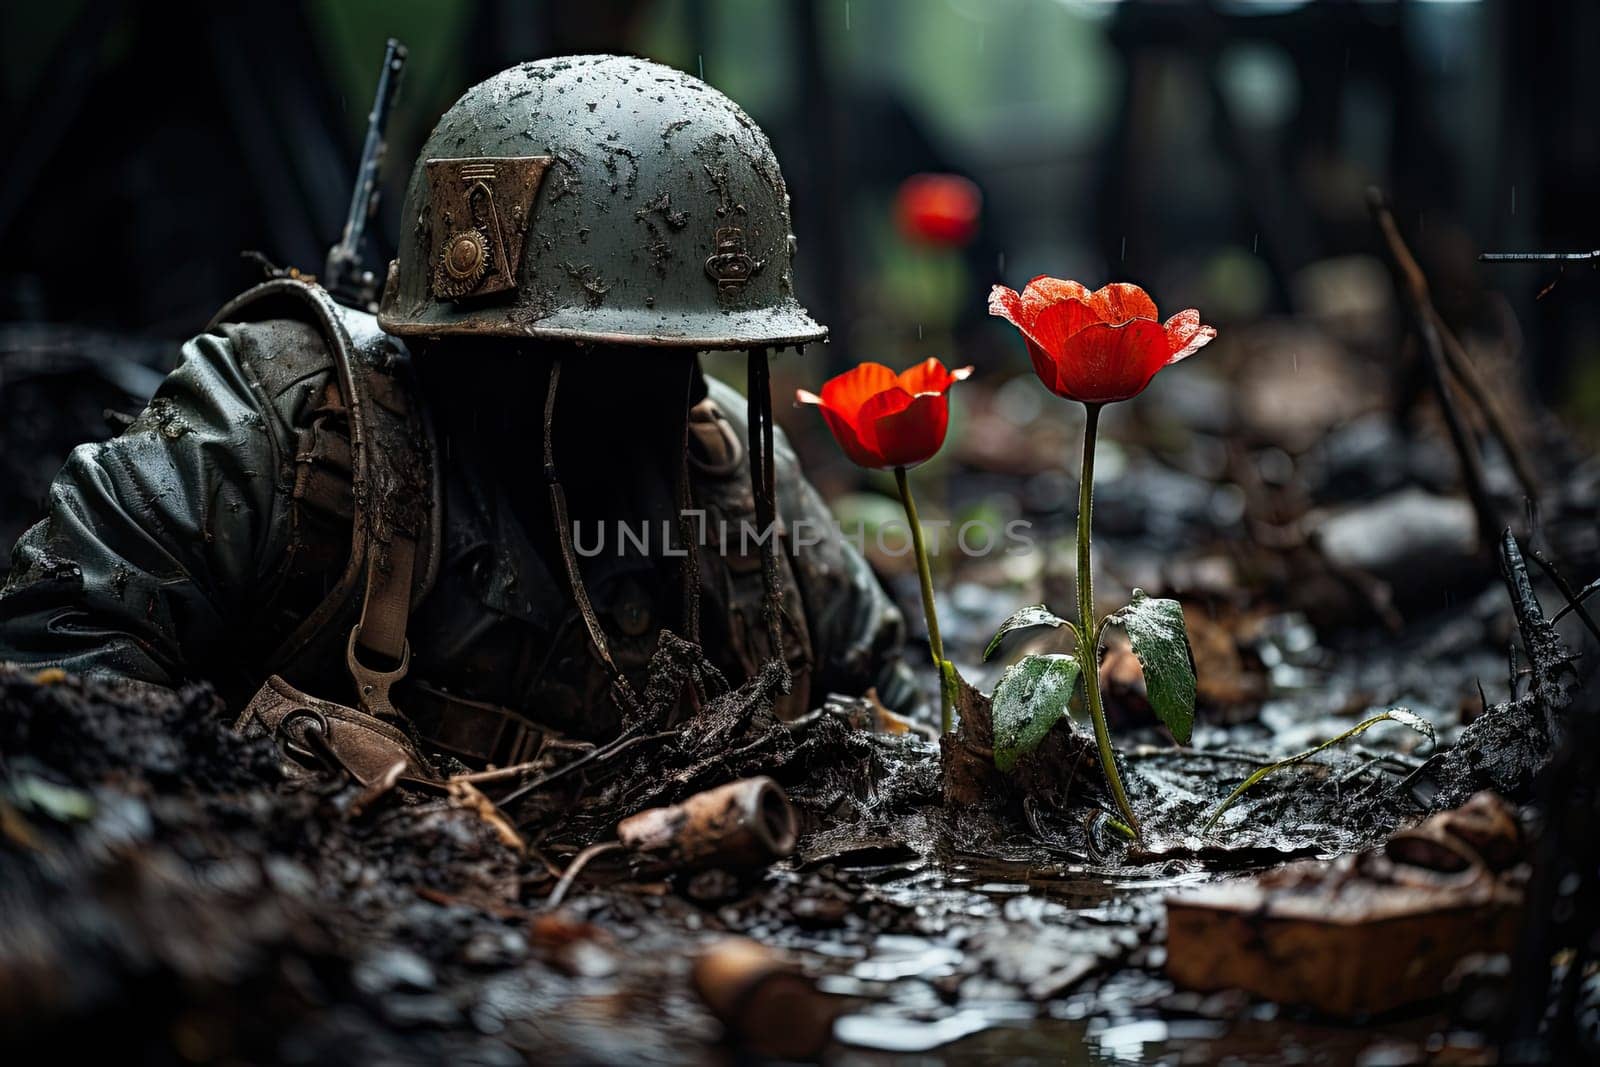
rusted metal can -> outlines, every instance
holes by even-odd
[[[677,871],[710,867],[759,867],[792,853],[797,839],[797,819],[783,788],[766,776],[736,781],[692,796],[678,805],[646,810],[623,820],[617,827],[617,837],[630,852],[658,861]]]

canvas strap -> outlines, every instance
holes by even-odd
[[[750,349],[748,363],[747,410],[752,490],[756,519],[761,539],[761,554],[766,596],[763,611],[768,634],[769,649],[768,660],[783,666],[783,692],[788,693],[792,684],[783,644],[783,586],[778,564],[775,495],[774,433],[770,389],[770,368],[767,348]]]
[[[613,658],[603,629],[587,592],[572,543],[572,533],[565,494],[554,456],[554,415],[561,370],[561,359],[552,359],[547,388],[543,424],[544,472],[550,496],[552,515],[570,592],[587,632],[591,646],[612,680],[613,698],[628,717],[637,714],[641,708],[638,698]]]

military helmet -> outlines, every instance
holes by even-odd
[[[379,313],[383,329],[401,336],[511,336],[595,343],[730,349],[800,344],[825,338],[828,331],[809,316],[794,295],[789,200],[775,155],[765,135],[735,103],[703,82],[668,67],[636,58],[596,55],[527,62],[475,86],[444,114],[423,147],[407,188],[398,258],[391,263]]]

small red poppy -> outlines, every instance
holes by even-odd
[[[825,383],[819,395],[798,389],[797,402],[818,405],[835,438],[850,459],[863,467],[882,469],[914,466],[932,457],[944,443],[948,424],[948,389],[971,374],[972,366],[949,371],[934,357],[899,374],[879,363],[865,362]]]
[[[1161,324],[1155,303],[1140,286],[1113,282],[1093,292],[1076,282],[1039,275],[1020,294],[1004,286],[993,286],[989,300],[989,313],[1006,319],[1022,332],[1038,376],[1056,395],[1088,404],[1106,403],[1130,399],[1143,391],[1158,371],[1193,354],[1216,337],[1216,329],[1201,323],[1198,310],[1183,310]]]
[[[895,216],[901,232],[911,240],[934,245],[960,246],[967,244],[977,233],[983,196],[978,186],[968,179],[954,174],[928,173],[914,175],[904,180],[897,191],[895,202]]]

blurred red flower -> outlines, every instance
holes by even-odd
[[[914,175],[904,180],[897,191],[894,210],[899,229],[909,240],[936,245],[959,246],[967,244],[977,233],[983,196],[978,186],[967,178],[951,174],[927,173]]]
[[[899,374],[879,363],[865,362],[825,383],[819,395],[798,389],[797,402],[818,405],[833,435],[850,460],[864,467],[879,469],[914,466],[932,457],[944,443],[948,424],[948,389],[971,374],[972,366],[948,371],[938,359],[932,358]]]
[[[1158,371],[1193,354],[1216,337],[1216,329],[1201,323],[1197,309],[1183,310],[1161,324],[1155,303],[1140,286],[1113,282],[1094,292],[1076,282],[1039,275],[1020,294],[1004,286],[993,286],[989,300],[989,313],[1006,319],[1021,331],[1039,378],[1057,395],[1088,404],[1106,403],[1130,399],[1143,391]]]

